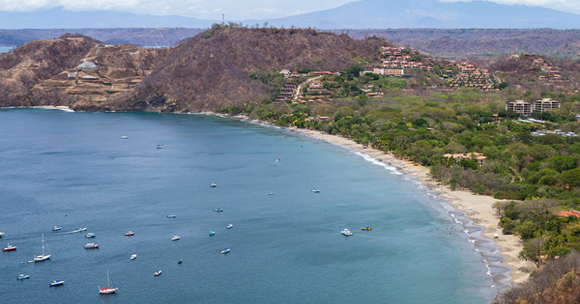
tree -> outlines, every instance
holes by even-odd
[[[518,258],[522,260],[534,262],[539,269],[541,262],[541,256],[543,253],[543,247],[545,243],[545,239],[540,238],[528,241],[525,243],[523,248],[518,255]]]
[[[580,168],[575,169],[564,172],[560,176],[561,181],[566,184],[570,187],[570,191],[571,189],[576,187],[580,187]]]

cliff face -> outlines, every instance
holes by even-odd
[[[362,60],[378,61],[379,48],[392,45],[382,38],[353,39],[347,36],[301,29],[273,29],[215,28],[184,41],[175,48],[161,50],[141,49],[128,45],[106,46],[86,37],[62,37],[58,39],[31,42],[0,58],[0,84],[16,82],[0,100],[0,105],[33,105],[50,104],[71,105],[78,110],[137,110],[190,111],[213,110],[228,105],[239,105],[252,101],[261,102],[272,90],[265,82],[250,78],[250,72],[290,69],[341,70]],[[63,54],[53,58],[47,55],[51,44],[63,45],[58,48]],[[81,70],[74,68],[83,62],[90,68]],[[18,75],[30,75],[32,80]],[[41,51],[42,56],[34,56]],[[17,60],[22,57],[31,59]],[[27,46],[35,43],[35,47]]]

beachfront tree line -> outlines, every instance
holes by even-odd
[[[532,132],[544,129],[580,133],[580,124],[575,117],[580,108],[580,94],[565,96],[561,108],[538,114],[536,118],[545,120],[544,124],[522,123],[518,114],[505,110],[505,99],[524,98],[524,93],[517,97],[512,89],[490,93],[466,89],[447,93],[403,90],[400,86],[383,87],[384,98],[369,98],[361,90],[370,84],[376,87],[381,86],[372,75],[357,76],[344,70],[340,79],[329,76],[322,78],[324,87],[334,95],[332,101],[302,104],[280,103],[251,104],[245,111],[250,117],[268,121],[280,126],[293,126],[320,131],[352,139],[357,142],[391,153],[398,157],[429,167],[432,178],[455,189],[466,190],[508,201],[495,205],[505,234],[517,234],[525,243],[519,258],[541,265],[580,250],[580,220],[574,216],[566,218],[555,215],[554,212],[580,208],[580,138],[557,135],[532,136]],[[392,78],[380,78],[384,84],[408,80]],[[461,154],[469,157],[457,160],[444,154]],[[475,152],[486,157],[481,165],[475,158]],[[540,92],[541,96],[562,96],[556,92]],[[327,116],[328,120],[316,117]]]

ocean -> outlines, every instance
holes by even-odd
[[[446,206],[412,179],[393,168],[346,149],[282,129],[213,116],[146,113],[73,113],[57,110],[35,109],[0,109],[0,230],[6,234],[0,241],[2,248],[9,243],[18,247],[14,252],[0,252],[0,298],[2,303],[424,303],[490,303],[497,291],[486,263],[468,235]],[[42,252],[42,233],[52,258],[46,262],[26,263]],[[98,288],[107,285],[107,270],[118,291],[115,295],[98,295]],[[53,280],[65,280],[63,287],[48,287]],[[90,242],[99,244],[99,249],[85,250],[84,245]],[[340,231],[349,228],[355,235],[346,238]],[[29,279],[17,280],[18,274],[29,274]],[[85,239],[85,233],[95,233],[95,239]],[[180,241],[170,241],[173,234],[181,237]],[[227,255],[220,252],[225,248],[232,249]],[[60,231],[52,232],[54,226],[63,227]],[[133,231],[135,236],[124,236],[127,231]],[[372,231],[360,231],[367,224]],[[88,231],[74,233],[79,227]],[[160,277],[152,275],[162,269]]]

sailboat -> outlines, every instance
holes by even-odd
[[[99,288],[99,294],[110,294],[114,293],[119,289],[115,287],[114,286],[114,281],[113,284],[113,288],[109,287],[110,285],[110,279],[108,269],[107,271],[107,285],[109,286],[105,287]]]
[[[34,262],[37,262],[46,260],[50,259],[51,255],[49,254],[45,254],[45,247],[44,234],[42,234],[42,255],[36,256],[34,258]]]

